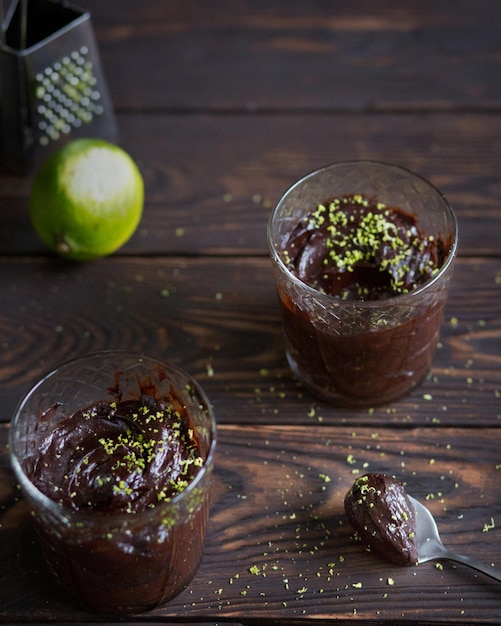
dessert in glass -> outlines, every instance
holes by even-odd
[[[368,407],[387,403],[403,396],[419,384],[429,371],[436,348],[457,247],[457,223],[453,210],[443,195],[425,179],[401,167],[372,161],[353,161],[334,164],[308,174],[285,192],[271,216],[268,229],[268,240],[282,314],[287,359],[294,374],[317,396],[336,405],[352,407]]]
[[[163,604],[184,590],[197,571],[203,553],[210,502],[210,490],[216,440],[215,421],[206,395],[191,377],[171,363],[136,353],[110,351],[88,355],[66,363],[38,382],[21,402],[11,423],[10,450],[12,465],[30,509],[43,554],[55,577],[74,599],[93,611],[112,614],[138,613]]]

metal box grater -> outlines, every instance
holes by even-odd
[[[91,24],[90,13],[61,0],[17,0],[2,17],[0,49],[0,167],[9,173],[26,174],[54,149],[69,139],[83,136],[104,138],[113,141],[118,131]]]

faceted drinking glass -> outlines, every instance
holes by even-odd
[[[443,195],[425,179],[403,168],[394,165],[370,161],[355,161],[334,164],[308,174],[287,190],[278,203],[270,219],[268,230],[268,240],[282,314],[286,355],[292,371],[316,396],[338,405],[356,407],[379,405],[402,397],[414,388],[429,371],[436,348],[457,247],[457,222],[453,210]],[[297,278],[284,263],[284,251],[291,233],[302,217],[329,199],[353,194],[361,194],[402,210],[416,217],[421,231],[441,241],[446,252],[444,260],[438,272],[426,282],[407,293],[382,300],[346,300],[319,291]]]
[[[10,452],[13,467],[33,516],[33,522],[46,560],[55,577],[73,598],[92,610],[103,613],[120,614],[136,613],[161,605],[179,594],[189,583],[197,571],[204,549],[216,439],[216,425],[208,400],[200,387],[190,376],[174,365],[162,360],[135,353],[111,351],[89,355],[69,362],[56,369],[36,384],[21,402],[12,421],[10,435]],[[75,510],[47,496],[32,483],[34,470],[41,461],[41,448],[62,421],[82,409],[100,402],[137,401],[147,396],[183,408],[180,413],[197,440],[204,463],[188,486],[169,500],[160,502],[151,508],[133,513],[92,510]],[[74,471],[87,471],[88,465]]]

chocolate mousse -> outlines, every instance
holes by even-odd
[[[316,395],[340,405],[362,407],[387,403],[400,397],[419,384],[429,370],[436,347],[443,315],[447,280],[432,282],[450,253],[451,242],[422,232],[415,216],[397,207],[388,206],[374,197],[353,194],[331,199],[311,209],[295,225],[278,250],[284,265],[302,284],[284,280],[277,283],[282,312],[287,355],[292,370]],[[427,293],[410,299],[425,283],[429,288]]]
[[[34,520],[44,554],[57,578],[78,601],[83,601],[88,608],[102,613],[119,614],[136,613],[162,604],[176,595],[188,585],[198,567],[203,551],[209,504],[205,486],[187,490],[206,461],[207,449],[199,440],[188,407],[173,394],[166,401],[147,395],[135,400],[97,402],[66,417],[41,442],[39,455],[34,456],[26,473],[38,489],[65,511],[73,512],[64,525],[49,513],[35,515]],[[41,416],[40,421],[51,420],[50,413],[58,411],[60,406],[56,405]]]
[[[81,410],[64,420],[41,443],[40,455],[29,472],[34,485],[47,496],[64,506],[84,512],[97,511],[104,513],[137,513],[169,500],[186,488],[204,462],[194,432],[175,409],[149,396],[145,396],[141,399],[118,402],[101,402]]]
[[[282,254],[285,265],[302,281],[321,292],[348,300],[377,300],[407,293],[435,275],[444,261],[443,244],[432,236],[421,233],[414,217],[398,208],[387,206],[376,199],[355,194],[332,199],[321,204],[300,220],[290,236]]]
[[[344,505],[346,514],[350,523],[365,544],[389,560],[400,565],[408,565],[418,563],[418,554],[416,542],[416,529],[415,510],[401,482],[388,475],[369,473],[357,479],[345,496]]]

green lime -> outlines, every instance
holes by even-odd
[[[32,187],[30,201],[30,215],[34,228],[48,247],[64,257],[79,261],[96,259],[113,253],[127,241],[136,230],[142,215],[144,199],[144,188],[143,179],[135,162],[122,148],[101,139],[78,139],[69,142],[46,160],[36,175]]]

